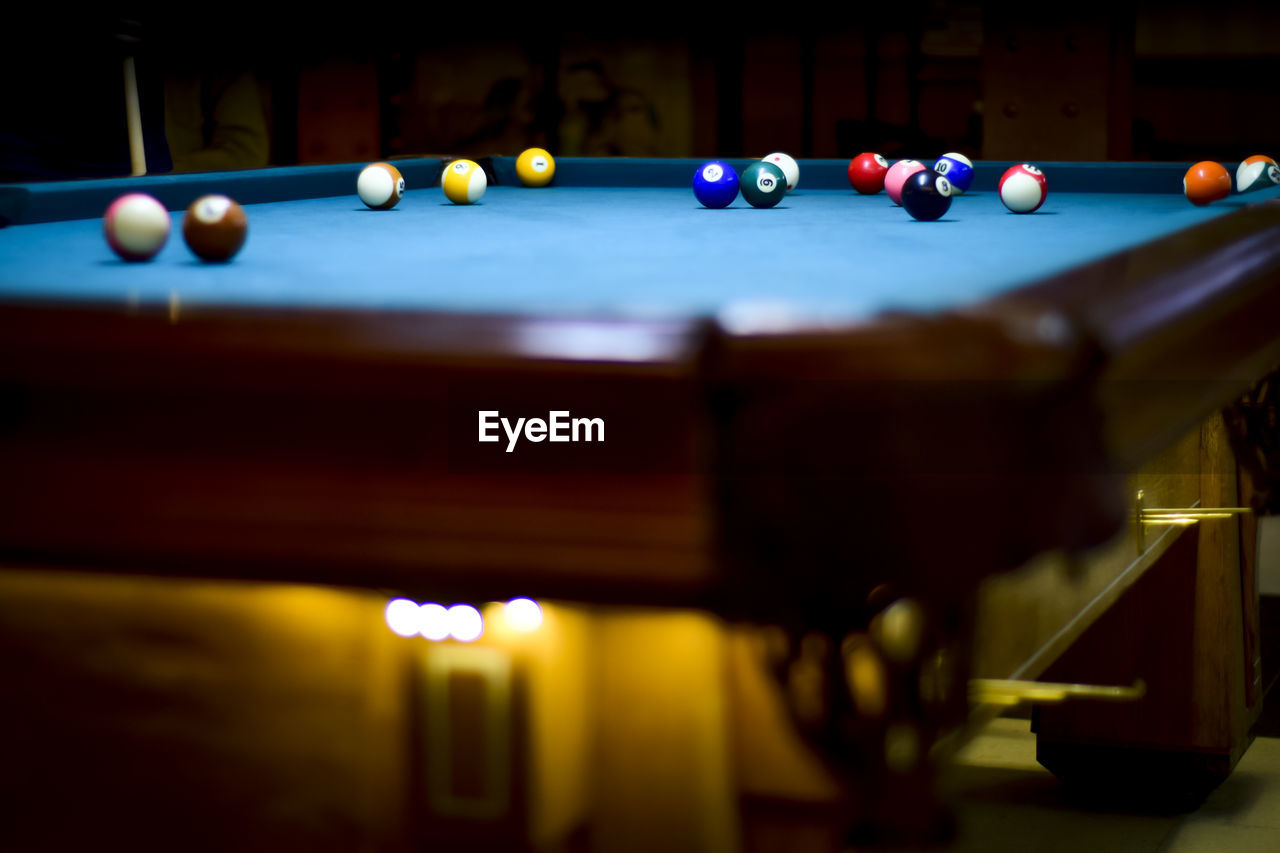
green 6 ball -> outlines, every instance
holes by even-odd
[[[757,208],[769,208],[778,204],[786,193],[787,182],[783,171],[773,163],[758,161],[748,165],[741,175],[739,183],[742,195],[748,203]]]

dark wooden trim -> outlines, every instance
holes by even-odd
[[[811,605],[836,609],[890,573],[927,574],[942,560],[954,568],[933,589],[941,596],[1053,547],[1081,548],[1109,537],[1126,518],[1129,502],[1094,475],[1124,472],[1191,427],[1280,358],[1280,204],[1267,202],[1083,267],[965,311],[941,316],[889,316],[839,328],[794,327],[766,334],[739,334],[699,319],[665,322],[276,309],[120,307],[12,303],[0,310],[0,386],[6,402],[0,460],[10,484],[0,501],[0,556],[9,559],[381,586],[440,585],[486,592],[503,588],[613,600],[706,600],[730,610],[755,604],[728,600],[755,581],[756,604],[777,604],[762,590],[804,586]],[[449,456],[449,394],[475,388],[521,404],[552,396],[602,408],[637,427],[628,440],[598,457],[555,456],[511,471]]]
[[[7,486],[0,500],[0,551],[5,558],[118,570],[279,579],[493,595],[519,590],[539,595],[690,603],[712,586],[712,519],[702,469],[707,426],[696,383],[701,323],[585,323],[570,320],[340,312],[205,310],[171,317],[158,311],[28,305],[0,310],[0,393],[5,401],[0,460]],[[509,406],[524,414],[534,404],[605,416],[616,430],[589,453],[547,452],[517,463],[457,447],[460,430],[473,442],[476,409]]]

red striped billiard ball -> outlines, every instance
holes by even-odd
[[[197,199],[188,207],[183,220],[183,235],[188,246],[197,257],[207,262],[224,262],[230,260],[241,248],[246,240],[248,227],[246,214],[240,204],[224,195],[205,195]]]
[[[853,159],[850,163],[847,170],[848,178],[852,187],[861,194],[873,195],[879,193],[884,187],[886,174],[889,169],[889,164],[883,156],[872,152],[864,152]]]
[[[1047,181],[1042,171],[1036,166],[1029,164],[1021,164],[1010,167],[1002,176],[998,184],[998,191],[1001,201],[1011,212],[1021,214],[1034,212],[1041,206],[1047,197]]]
[[[1201,161],[1190,168],[1184,177],[1184,194],[1191,203],[1197,206],[1201,206],[1226,198],[1230,193],[1232,184],[1230,175],[1221,164],[1211,161]]]

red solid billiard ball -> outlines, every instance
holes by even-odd
[[[169,213],[159,201],[147,194],[134,192],[125,194],[113,201],[106,211],[103,221],[104,234],[111,249],[122,259],[128,261],[147,261],[154,257],[165,245],[171,228]]]
[[[1230,175],[1221,164],[1211,161],[1201,161],[1190,168],[1184,177],[1184,194],[1193,205],[1202,206],[1225,198],[1230,194],[1232,183]]]
[[[848,178],[852,187],[861,194],[877,194],[884,188],[885,176],[889,168],[887,160],[879,154],[871,152],[864,152],[853,159],[848,166]]]
[[[1047,197],[1047,181],[1042,171],[1036,166],[1029,164],[1020,164],[1011,167],[1003,174],[998,183],[998,191],[1001,201],[1011,212],[1021,214],[1034,212],[1041,206]]]
[[[188,246],[197,257],[210,262],[224,262],[230,260],[242,247],[247,236],[248,227],[246,214],[240,205],[225,195],[206,195],[195,200],[187,209],[183,223],[183,235]]]

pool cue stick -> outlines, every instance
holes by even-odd
[[[147,170],[135,66],[133,56],[124,58],[124,73],[126,120],[132,169],[131,176],[145,175]]]

